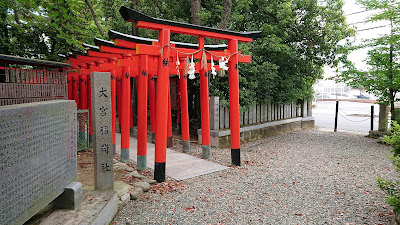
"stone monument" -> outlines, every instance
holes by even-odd
[[[74,182],[77,175],[77,136],[76,105],[75,101],[58,100],[52,101],[4,106],[0,106],[0,220],[0,224],[22,224],[55,199],[55,206],[73,209],[79,204],[82,188],[80,183]]]
[[[93,131],[94,137],[93,141],[94,161],[95,190],[113,190],[113,151],[112,134],[111,111],[111,88],[110,73],[106,72],[91,72],[91,90],[92,104],[93,126]]]

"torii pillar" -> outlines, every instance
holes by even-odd
[[[156,113],[156,123],[155,152],[155,157],[154,178],[157,182],[161,182],[165,181],[166,155],[167,133],[168,107],[168,96],[169,64],[169,60],[170,50],[168,47],[163,45],[170,45],[170,29],[160,29],[159,32],[158,40],[162,48],[162,54],[159,58],[158,63],[157,90],[156,95],[157,108]]]
[[[206,159],[209,159],[211,155],[210,144],[210,132],[209,109],[209,95],[208,78],[208,74],[206,69],[202,68],[200,70],[200,90],[201,112],[201,117],[202,139],[202,157]],[[200,36],[198,37],[199,45],[199,49],[204,49],[204,36]]]
[[[240,120],[239,97],[239,86],[238,57],[238,53],[231,56],[229,63],[229,90],[230,112],[230,118],[231,140],[231,150],[232,164],[238,166],[241,164],[240,157]],[[228,50],[232,52],[238,52],[238,40],[233,39],[228,41]]]
[[[189,152],[190,150],[190,143],[189,124],[188,103],[187,82],[187,74],[184,74],[184,70],[180,69],[180,95],[181,101],[180,99],[181,107],[181,124],[183,152]]]
[[[137,118],[137,169],[143,171],[147,169],[147,94],[148,64],[148,55],[140,55],[140,66],[139,73],[137,76]]]
[[[111,77],[111,104],[112,110],[111,108],[112,116],[112,134],[113,152],[114,156],[116,153],[116,71],[117,70],[113,69],[111,71],[110,69]],[[112,57],[108,57],[108,63],[115,65],[116,65],[117,59],[118,58]]]
[[[130,75],[130,68],[129,66],[125,66],[123,70],[122,79],[122,85],[121,90],[122,88],[121,99],[121,107],[122,107],[120,111],[121,115],[120,125],[121,127],[121,156],[120,161],[123,162],[129,160],[130,134],[130,112],[131,108],[130,99],[131,94]],[[122,53],[123,59],[128,59],[133,55],[129,54],[123,54]]]

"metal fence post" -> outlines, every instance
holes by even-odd
[[[340,101],[336,101],[336,104],[335,117],[334,132],[337,132],[338,116],[339,102]]]

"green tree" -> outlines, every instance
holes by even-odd
[[[359,0],[358,2],[364,6],[366,10],[378,10],[378,12],[372,15],[368,20],[372,22],[379,21],[387,21],[389,24],[390,32],[377,38],[366,39],[361,45],[349,47],[350,50],[365,48],[369,49],[365,61],[368,66],[365,70],[358,69],[351,61],[344,56],[341,76],[342,80],[353,86],[360,87],[364,87],[368,92],[372,93],[378,97],[380,102],[390,105],[392,114],[392,120],[399,119],[393,104],[397,101],[396,95],[400,90],[400,72],[399,68],[400,46],[400,13],[399,2],[395,0]]]
[[[243,107],[259,102],[272,101],[276,103],[282,103],[294,101],[301,99],[308,99],[312,97],[312,86],[322,74],[322,66],[327,65],[336,65],[342,48],[338,43],[342,40],[353,35],[354,31],[348,27],[342,10],[343,0],[328,0],[322,4],[315,0],[286,0],[280,1],[266,0],[234,1],[231,23],[229,29],[240,31],[262,30],[261,37],[252,43],[246,43],[239,46],[243,53],[252,54],[252,64],[240,64],[241,86],[240,100]],[[215,82],[216,93],[221,93],[222,97],[227,96],[223,82],[225,78],[218,78]]]
[[[79,1],[69,0],[45,1],[33,0],[8,0],[0,2],[0,7],[4,13],[0,24],[3,29],[0,39],[0,51],[6,53],[24,57],[54,60],[59,60],[57,54],[84,50],[81,47],[81,41],[84,35],[84,29],[86,22],[83,16],[82,5],[84,4]]]

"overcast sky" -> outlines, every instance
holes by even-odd
[[[355,38],[356,43],[359,43],[362,39],[369,38],[375,38],[380,36],[384,34],[389,34],[389,27],[387,26],[388,22],[378,22],[370,23],[372,22],[365,23],[362,21],[366,21],[371,14],[374,13],[373,11],[361,12],[366,10],[362,6],[356,3],[356,0],[344,0],[345,4],[343,9],[346,16],[347,20],[350,25],[354,25],[356,30],[357,30],[357,34]],[[361,69],[365,69],[367,67],[363,61],[366,57],[367,50],[365,49],[363,50],[359,50],[354,52],[350,55],[350,59],[356,64],[357,68]],[[334,70],[330,68],[325,68],[325,77],[329,77],[334,75]],[[386,25],[386,27],[377,28],[375,27]]]

